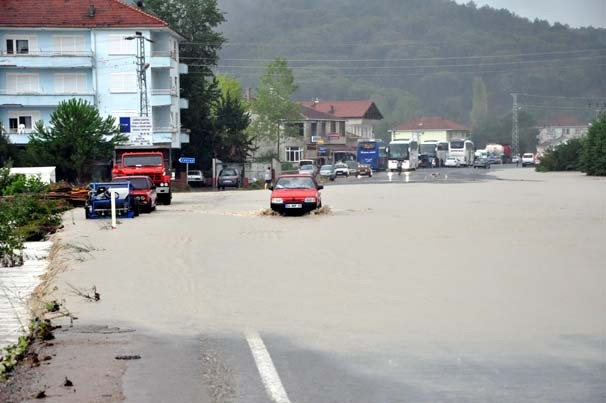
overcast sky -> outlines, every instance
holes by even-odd
[[[520,16],[533,20],[537,18],[551,22],[558,22],[569,25],[573,27],[590,26],[606,28],[606,0],[474,0],[478,7],[486,5],[499,9],[504,8],[509,10]],[[459,3],[467,3],[469,0],[455,0]]]

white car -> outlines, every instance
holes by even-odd
[[[335,176],[349,176],[349,170],[347,164],[343,163],[338,163],[334,165]]]
[[[187,179],[189,184],[192,186],[204,186],[205,184],[205,179],[203,174],[201,170],[189,170]]]
[[[444,165],[446,167],[459,167],[460,165],[460,164],[459,160],[455,157],[449,157],[445,160]]]
[[[535,163],[535,159],[534,154],[530,153],[524,153],[522,156],[522,166],[524,167],[528,165],[534,165]]]

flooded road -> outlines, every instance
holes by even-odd
[[[109,230],[105,221],[85,221],[79,210],[69,214],[62,240],[91,249],[90,257],[72,261],[70,269],[59,277],[57,295],[78,318],[77,326],[104,325],[134,329],[124,353],[141,355],[141,359],[129,363],[121,382],[125,398],[134,402],[165,401],[251,402],[521,402],[601,402],[606,400],[606,275],[602,262],[605,223],[606,181],[577,174],[540,174],[528,169],[495,169],[480,173],[461,169],[451,175],[476,175],[478,179],[453,183],[388,182],[386,174],[348,184],[328,185],[323,192],[323,203],[331,208],[331,213],[304,217],[263,216],[259,212],[268,208],[269,191],[235,191],[176,194],[172,206],[159,206],[157,212],[121,222],[117,230]],[[102,297],[96,305],[69,294],[66,283],[85,289],[94,284]]]

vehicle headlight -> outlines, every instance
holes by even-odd
[[[314,197],[309,197],[305,198],[304,202],[307,203],[314,203],[316,202],[316,198]]]
[[[276,204],[283,204],[283,199],[281,198],[272,198],[271,201],[271,203]]]

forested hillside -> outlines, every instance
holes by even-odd
[[[561,24],[551,25],[545,21],[529,21],[505,11],[486,7],[478,8],[472,3],[461,5],[445,0],[298,0],[221,0],[218,5],[226,14],[226,23],[222,26],[227,42],[223,47],[217,72],[234,74],[247,87],[256,88],[256,81],[267,64],[278,56],[286,58],[294,72],[299,89],[296,94],[299,100],[310,100],[317,97],[324,100],[375,99],[386,118],[383,130],[419,115],[439,114],[477,127],[482,119],[501,118],[511,110],[513,92],[533,95],[520,97],[520,103],[538,121],[555,114],[575,114],[584,120],[595,116],[595,102],[590,97],[606,97],[606,30],[589,28],[573,29]],[[538,95],[571,97],[575,99],[534,97]]]

